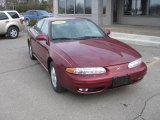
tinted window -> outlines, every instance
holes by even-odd
[[[43,10],[39,11],[39,14],[42,15],[48,15],[50,14],[46,11],[41,11]]]
[[[37,12],[35,11],[31,11],[30,14],[33,15],[37,16]]]
[[[74,14],[74,11],[75,7],[74,9],[75,5],[75,0],[69,0],[65,1],[67,2],[66,8],[67,6],[66,10],[67,14]]]
[[[84,14],[84,0],[76,0],[76,14]]]
[[[48,35],[48,21],[44,21],[43,26],[42,24],[41,32],[44,34]]]
[[[58,9],[60,14],[65,14],[65,0],[59,0],[59,9]]]
[[[150,16],[154,16],[158,17],[159,16],[160,18],[160,1],[158,0],[150,0],[150,5],[149,9],[150,7],[149,14]]]
[[[7,15],[5,13],[1,12],[0,15],[0,20],[4,20],[8,19]]]
[[[14,19],[19,18],[19,15],[15,12],[8,12],[9,15]]]
[[[27,11],[26,14],[29,15],[37,15],[37,12],[35,11]]]
[[[89,0],[58,0],[58,10],[59,14],[91,14],[92,7],[90,6],[92,6],[91,3],[93,1]]]
[[[147,13],[147,2],[149,1],[145,0],[125,0],[124,5],[124,14],[127,15],[146,15]]]
[[[91,6],[91,0],[85,0],[85,14],[91,14],[91,8],[92,4]]]
[[[105,0],[103,0],[103,14],[106,14],[106,7],[107,1]]]

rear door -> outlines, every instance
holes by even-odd
[[[14,12],[6,12],[11,16],[12,20],[11,22],[14,22],[15,25],[18,26],[19,30],[21,31],[22,30],[24,26],[23,27],[23,22],[24,21],[20,20],[20,17],[18,13],[13,11]]]
[[[8,17],[4,12],[0,12],[0,34],[2,34],[6,33],[7,29],[6,31],[7,28],[6,27],[9,22],[9,18]]]

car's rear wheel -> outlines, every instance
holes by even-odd
[[[33,54],[32,47],[33,46],[29,45],[29,53],[31,60],[35,60],[36,59]]]
[[[7,34],[8,38],[12,39],[16,39],[19,35],[19,31],[17,27],[10,27],[7,32]]]
[[[50,64],[50,72],[51,82],[54,90],[58,93],[60,93],[64,91],[64,89],[61,85],[59,80],[57,76],[56,70],[54,65],[52,61]]]

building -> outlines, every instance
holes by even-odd
[[[53,0],[54,15],[55,14],[68,16],[80,16],[91,19],[92,20],[98,24],[101,25],[111,25],[116,23],[117,24],[139,25],[158,26],[160,26],[160,0]]]

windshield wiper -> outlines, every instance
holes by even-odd
[[[88,39],[101,38],[105,38],[102,36],[82,36],[84,37],[71,38],[53,38],[53,40],[84,40]]]
[[[77,39],[80,40],[85,39],[83,40],[88,39],[101,38],[105,38],[102,36],[84,36],[82,37],[75,38]]]

